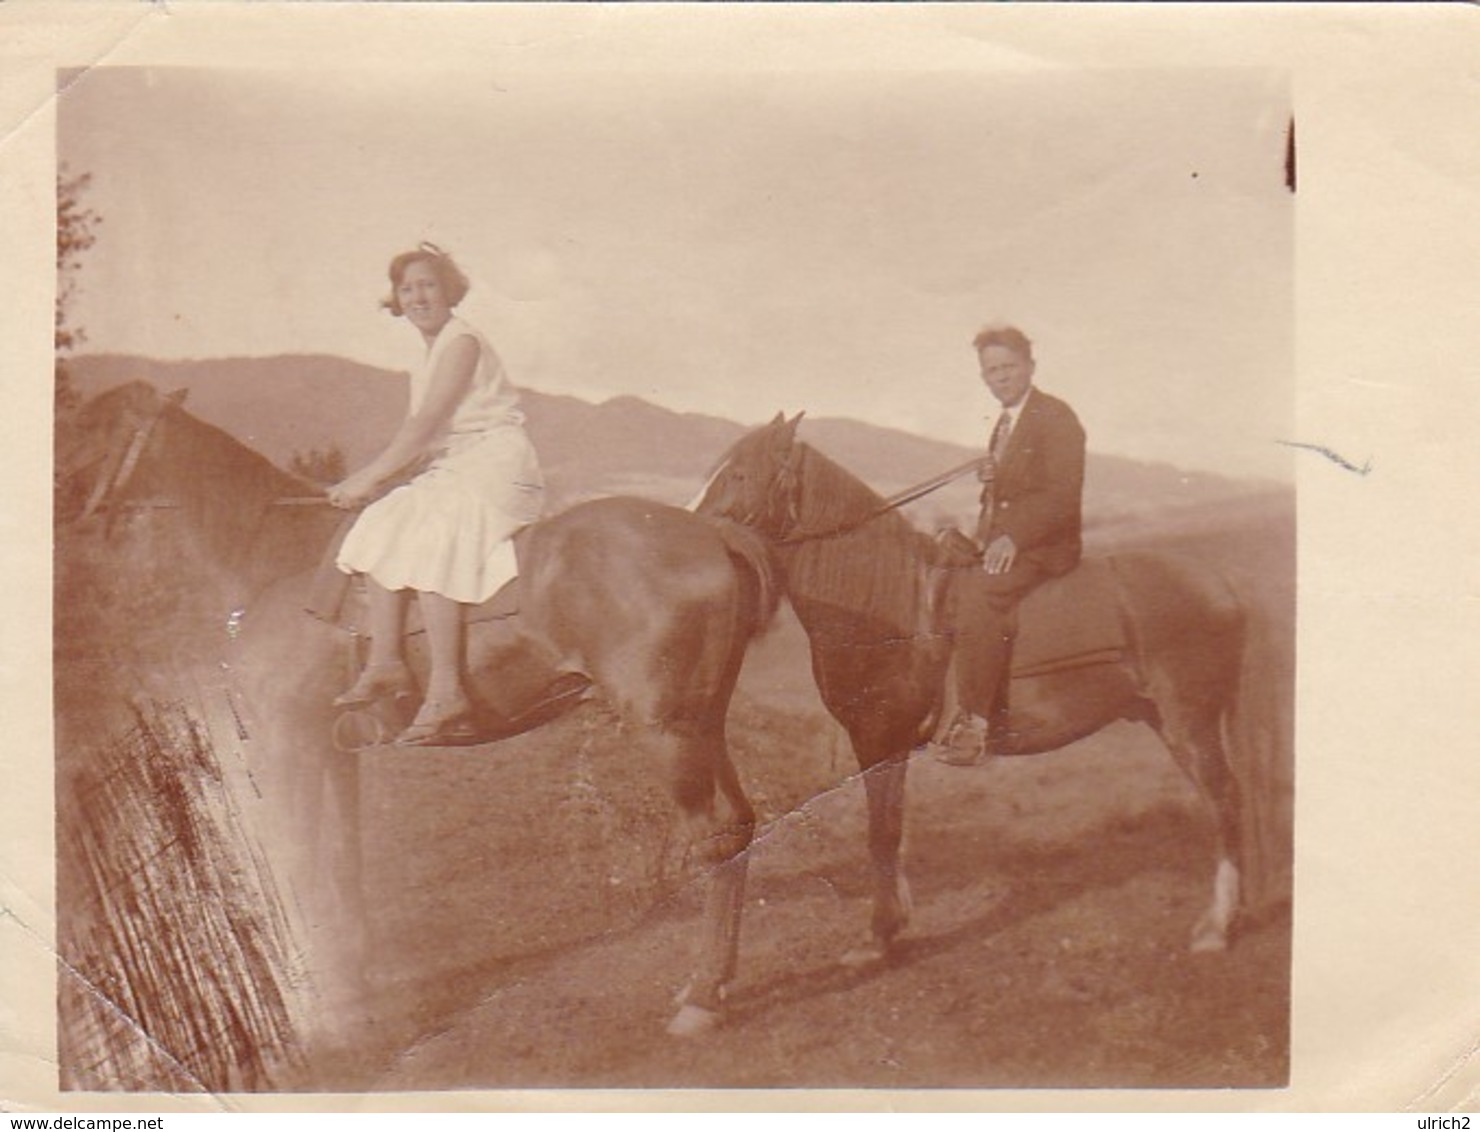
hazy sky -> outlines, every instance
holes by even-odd
[[[1293,198],[1282,181],[1290,86],[1280,71],[1008,70],[956,67],[904,73],[747,69],[685,74],[628,67],[547,68],[535,53],[521,66],[425,73],[95,67],[60,99],[58,159],[94,178],[87,202],[106,218],[84,268],[76,313],[93,351],[181,358],[321,352],[404,369],[418,346],[411,328],[377,310],[389,256],[426,238],[454,252],[476,284],[462,311],[490,335],[519,384],[596,399],[624,394],[753,423],[781,410],[857,417],[960,443],[983,443],[992,406],[977,380],[970,338],[984,321],[1015,321],[1038,342],[1039,384],[1077,407],[1094,449],[1234,474],[1287,475],[1293,401]]]

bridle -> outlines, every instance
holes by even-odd
[[[83,509],[79,521],[87,520],[104,506],[109,497],[123,490],[134,472],[145,447],[158,423],[168,409],[183,400],[183,394],[176,393],[162,399],[154,411],[142,416],[127,447],[117,465],[100,477]]]
[[[880,517],[928,495],[969,474],[980,472],[984,457],[976,457],[907,488],[883,500],[862,515],[834,526],[807,530],[795,530],[772,539],[779,546],[789,546],[840,537],[854,532]],[[799,463],[802,451],[799,446],[793,445],[773,480],[765,504],[741,522],[754,523],[760,513],[784,515],[789,523],[796,523],[799,517],[798,490],[800,486]]]

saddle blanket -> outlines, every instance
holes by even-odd
[[[1016,678],[1064,668],[1119,660],[1129,645],[1118,611],[1113,560],[1106,558],[1084,559],[1071,573],[1048,581],[1034,589],[1018,606],[1018,628],[1013,647],[1012,673]]]

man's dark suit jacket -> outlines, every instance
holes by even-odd
[[[978,543],[984,547],[1001,534],[1010,535],[1017,548],[1017,563],[1034,566],[1050,577],[1070,572],[1081,556],[1081,520],[1086,441],[1084,429],[1068,404],[1035,388],[1030,388],[996,471],[995,483],[983,489],[983,505],[977,528]],[[990,496],[991,512],[985,506]]]

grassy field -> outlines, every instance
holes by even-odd
[[[309,1049],[283,989],[292,966],[273,887],[240,820],[232,757],[194,723],[211,691],[231,600],[209,584],[166,583],[145,540],[67,540],[59,547],[57,629],[59,856],[62,954],[76,978],[63,981],[63,1083],[84,1089],[363,1089],[521,1086],[1274,1086],[1288,1074],[1290,826],[1295,541],[1292,500],[1267,495],[1224,511],[1121,518],[1091,528],[1094,550],[1160,549],[1195,555],[1230,573],[1259,626],[1247,695],[1260,739],[1242,765],[1260,807],[1257,899],[1231,951],[1191,957],[1184,946],[1211,879],[1209,819],[1151,732],[1118,724],[1060,753],[965,772],[912,760],[905,857],[916,913],[898,963],[857,972],[836,961],[868,928],[863,796],[848,745],[815,696],[803,634],[788,615],[750,653],[729,722],[735,758],[762,823],[753,858],[741,962],[727,1027],[702,1043],[674,1043],[661,1033],[695,941],[697,880],[676,830],[661,774],[634,735],[597,705],[497,747],[455,752],[376,751],[362,755],[370,956],[363,1007]],[[221,955],[229,940],[238,960],[201,966],[192,957]]]

